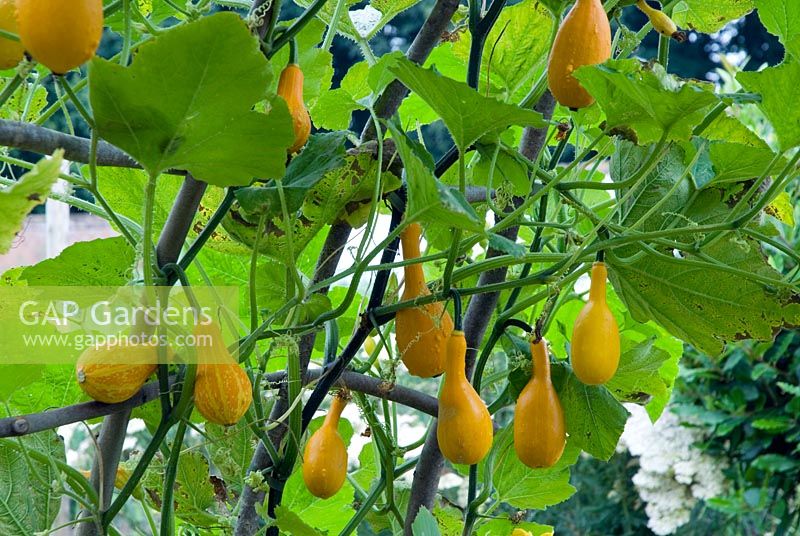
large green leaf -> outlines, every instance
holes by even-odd
[[[302,471],[298,469],[294,471],[286,484],[282,503],[285,508],[301,517],[306,524],[320,531],[325,531],[329,534],[337,534],[342,530],[354,513],[352,505],[354,489],[349,482],[345,482],[341,490],[331,498],[324,500],[316,498],[307,490],[302,477]]]
[[[620,262],[612,256],[609,260],[610,278],[618,294],[638,321],[654,320],[675,336],[712,355],[719,354],[727,342],[743,339],[771,340],[776,329],[783,326],[800,324],[800,295],[780,284],[781,277],[768,263],[757,242],[730,232],[703,248],[701,257],[685,252],[679,257],[670,250],[651,250],[632,262]],[[709,188],[697,194],[694,201],[683,210],[679,217],[674,213],[662,213],[652,220],[652,228],[662,228],[678,218],[682,225],[719,223],[730,216],[729,195],[715,188]],[[725,268],[735,269],[777,282],[774,286],[733,273]]]
[[[796,56],[800,56],[800,3],[783,0],[755,0],[758,13],[760,19],[769,32],[777,36],[784,45],[787,53]]]
[[[85,242],[79,242],[67,248],[55,258],[45,260],[24,270],[20,278],[27,280],[29,285],[44,286],[106,286],[125,285],[131,278],[136,253],[122,237],[113,237]]]
[[[800,107],[788,103],[800,102],[800,86],[798,82],[800,78],[800,59],[793,59],[789,58],[780,65],[768,68],[758,72],[739,72],[736,78],[746,90],[762,94],[762,100],[758,105],[772,125],[778,138],[781,150],[786,151],[800,144]]]
[[[674,9],[681,14],[676,20],[680,25],[705,33],[712,33],[718,31],[730,22],[738,19],[753,10],[755,6],[753,0],[718,0],[711,2],[704,0],[682,0]]]
[[[643,66],[638,60],[611,60],[602,65],[582,67],[576,71],[576,77],[595,98],[606,114],[608,127],[634,129],[640,143],[654,142],[664,135],[673,140],[688,140],[692,134],[693,127],[701,121],[709,107],[718,102],[718,97],[714,95],[712,86],[692,81],[683,81],[665,72],[659,64]]]
[[[406,213],[413,219],[440,225],[450,228],[458,228],[478,232],[483,232],[483,223],[461,193],[457,190],[444,185],[434,177],[430,156],[419,143],[412,140],[395,125],[390,123],[389,127],[396,142],[398,151],[403,162],[408,184],[408,200]]]
[[[420,509],[412,525],[413,534],[421,536],[440,536],[440,530],[436,519],[429,509],[423,506]]]
[[[372,91],[368,84],[369,66],[364,60],[350,67],[341,82],[340,87],[322,93],[310,110],[315,127],[333,130],[346,130],[350,125],[352,113],[356,110],[365,108],[358,101],[370,95]]]
[[[276,98],[268,115],[253,111],[253,105],[263,99],[271,78],[270,66],[259,49],[258,42],[241,19],[233,13],[219,13],[169,30],[140,48],[131,66],[126,67],[97,58],[90,64],[90,96],[99,135],[126,151],[153,175],[172,168],[189,170],[196,178],[221,186],[248,184],[255,177],[268,178],[283,176],[287,148],[294,142],[291,121],[284,100]]]
[[[54,153],[53,157],[40,160],[33,169],[21,177],[17,183],[0,191],[0,234],[0,254],[7,253],[17,232],[21,229],[24,219],[35,206],[44,203],[51,188],[58,178],[63,158],[63,151],[58,150]]]
[[[488,134],[503,130],[513,125],[542,127],[546,124],[539,113],[501,102],[493,98],[485,97],[464,83],[440,75],[430,69],[422,68],[403,58],[398,58],[388,69],[405,85],[424,100],[441,117],[451,134],[456,145],[463,151],[480,138]]]
[[[309,525],[305,523],[301,517],[283,506],[278,506],[275,511],[276,525],[280,529],[282,534],[287,534],[293,536],[320,536],[321,533]]]
[[[562,404],[566,424],[571,443],[597,458],[607,460],[613,455],[629,413],[623,407],[604,386],[591,386],[583,384],[574,374],[569,366],[563,363],[557,363],[552,366],[553,382]]]
[[[65,449],[63,441],[53,430],[31,435],[20,439],[22,449],[19,443],[11,445],[12,439],[0,439],[0,509],[0,532],[5,536],[27,536],[49,529],[56,518],[60,507],[61,497],[53,489],[52,482],[59,478],[53,464],[38,461],[27,455],[22,450],[34,450],[54,460],[65,462]]]
[[[553,467],[544,469],[531,469],[520,462],[514,449],[512,427],[508,427],[495,436],[493,482],[499,500],[519,509],[544,509],[548,506],[562,502],[571,496],[577,490],[569,484],[570,468],[576,461],[580,450],[569,442],[561,458]]]

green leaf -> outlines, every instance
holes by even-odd
[[[332,130],[345,130],[349,128],[353,111],[365,108],[358,101],[370,95],[372,91],[368,83],[369,64],[362,61],[350,67],[342,80],[340,87],[322,93],[310,109],[313,122],[316,127]]]
[[[778,416],[776,417],[770,417],[755,419],[751,424],[753,428],[764,431],[768,433],[776,434],[785,432],[791,429],[795,424],[795,419],[787,416]]]
[[[770,122],[775,131],[782,151],[786,151],[800,144],[800,107],[786,104],[800,101],[800,87],[797,83],[800,78],[800,59],[786,59],[783,63],[775,67],[770,67],[758,72],[739,72],[736,78],[746,90],[761,94],[762,99],[758,106]]]
[[[481,75],[481,86],[485,87],[491,84],[496,90],[490,90],[504,100],[522,96],[521,92],[527,92],[535,82],[549,53],[550,37],[555,20],[548,10],[538,0],[525,0],[517,4],[503,9],[497,21],[486,39],[488,45],[484,48]],[[466,65],[469,57],[472,40],[469,32],[464,32],[453,45],[453,53]]]
[[[367,42],[371,39],[389,22],[397,15],[418,3],[421,0],[371,0],[369,7],[369,12],[365,9],[359,9],[349,10],[350,7],[360,3],[359,0],[345,0],[345,11],[338,21],[337,28],[338,33],[354,41],[361,35]],[[337,2],[326,2],[317,15],[326,25],[330,25]],[[312,0],[295,0],[299,5],[306,8],[311,5]]]
[[[352,505],[354,489],[349,482],[345,482],[343,488],[335,495],[329,499],[323,500],[316,498],[307,490],[302,477],[302,471],[296,469],[287,482],[282,503],[285,508],[299,516],[305,523],[319,531],[337,535],[345,526],[354,512]]]
[[[303,151],[290,162],[282,182],[288,212],[295,212],[301,208],[305,199],[307,192],[323,179],[325,174],[342,167],[346,164],[346,135],[343,131],[313,135]],[[235,194],[244,215],[250,222],[258,222],[262,214],[271,219],[282,214],[278,185],[273,182],[265,186],[239,188]]]
[[[788,226],[794,227],[795,223],[794,214],[795,210],[790,193],[783,191],[763,210],[768,214]]]
[[[151,175],[173,168],[189,170],[196,178],[219,186],[246,185],[255,177],[274,178],[283,176],[287,149],[293,141],[291,121],[284,101],[276,98],[268,115],[253,111],[252,106],[263,99],[271,77],[270,67],[260,50],[257,41],[240,18],[232,13],[220,13],[168,30],[140,48],[131,66],[127,68],[96,57],[90,64],[90,96],[99,135],[132,155]]]
[[[755,0],[759,18],[770,33],[777,36],[785,48],[787,53],[796,56],[800,56],[800,3],[783,0]]]
[[[721,269],[726,266],[778,282],[781,277],[767,262],[758,242],[729,233],[703,248],[702,253],[714,261],[710,262],[685,252],[682,258],[676,258],[671,250],[645,252],[641,258],[627,263],[608,257],[609,276],[618,294],[636,320],[642,323],[653,319],[672,334],[711,355],[718,355],[727,342],[744,339],[771,340],[779,326],[800,324],[800,305],[797,294],[782,286],[770,286]],[[717,223],[730,216],[730,209],[724,192],[710,187],[698,193],[694,202],[682,210],[680,226],[692,222],[699,225]],[[652,223],[653,229],[667,226],[678,216],[665,214]]]
[[[0,391],[0,398],[7,401],[12,412],[16,414],[34,413],[56,407],[62,407],[72,405],[87,398],[75,380],[75,369],[73,365],[50,365],[42,366],[8,365],[8,370],[13,366],[14,373],[12,377],[20,379],[15,387],[8,385],[5,392]],[[35,382],[27,383],[35,377]]]
[[[508,427],[495,436],[495,444],[496,454],[493,481],[499,500],[519,509],[544,509],[549,506],[563,502],[576,492],[575,488],[569,484],[569,466],[576,462],[580,450],[569,441],[561,458],[554,467],[543,469],[531,469],[520,462],[514,449],[512,427]]]
[[[51,158],[44,158],[37,163],[32,170],[25,174],[13,185],[0,191],[0,235],[0,254],[8,253],[17,232],[21,229],[25,218],[34,207],[45,202],[52,186],[59,177],[63,156],[63,150],[57,150]]]
[[[398,58],[395,63],[388,68],[400,81],[432,107],[442,119],[450,132],[456,145],[463,152],[473,143],[485,135],[503,130],[513,125],[541,127],[546,125],[540,113],[503,103],[495,99],[482,96],[466,84],[440,75],[430,69],[422,68],[403,58]]]
[[[754,9],[753,0],[718,0],[711,2],[704,0],[683,0],[675,7],[676,11],[682,12],[682,16],[675,21],[682,26],[704,33],[713,33],[719,30],[729,23],[742,17]]]
[[[478,536],[486,536],[511,535],[514,529],[518,528],[529,532],[534,536],[539,536],[549,533],[553,533],[554,527],[526,521],[519,522],[515,522],[509,519],[503,519],[497,518],[491,520],[484,524],[480,525],[477,531]]]
[[[673,140],[688,140],[692,134],[693,127],[701,121],[709,107],[718,102],[718,98],[713,92],[713,86],[692,81],[683,81],[668,73],[658,64],[644,66],[637,59],[625,60],[611,60],[601,65],[580,67],[575,75],[586,89],[594,96],[606,115],[608,128],[632,128],[637,134],[639,143],[648,143],[656,141],[666,134],[667,138]]]
[[[215,491],[210,479],[208,460],[198,451],[194,450],[181,453],[178,464],[176,481],[175,500],[175,515],[182,519],[201,526],[209,526],[215,518],[207,512],[215,505]]]
[[[628,413],[625,409],[604,386],[589,386],[581,383],[566,363],[557,363],[552,366],[553,382],[562,404],[568,434],[573,445],[580,448],[598,459],[607,460],[613,455],[627,419]]]
[[[208,440],[206,444],[212,464],[219,472],[229,491],[240,494],[243,488],[243,481],[249,467],[255,447],[255,441],[249,428],[243,421],[234,426],[221,426],[206,422],[205,429]]]
[[[765,454],[759,456],[752,462],[751,467],[757,469],[773,472],[784,472],[793,471],[800,466],[800,461],[778,454]]]
[[[412,140],[394,124],[390,123],[389,128],[396,143],[398,151],[403,162],[408,184],[408,201],[406,213],[410,218],[444,226],[448,228],[458,228],[483,233],[484,224],[460,192],[442,184],[433,176],[431,157],[419,143]]]
[[[713,164],[714,177],[710,184],[716,184],[746,180],[751,180],[759,178],[776,156],[774,152],[767,147],[753,147],[738,143],[712,142],[709,147],[709,153],[710,159]],[[784,166],[785,162],[779,161],[773,169],[778,170]],[[708,184],[698,185],[704,188]]]
[[[130,279],[136,253],[123,237],[114,237],[84,242],[79,242],[67,248],[55,258],[45,260],[22,271],[21,278],[27,280],[30,286],[108,286],[125,285]]]
[[[275,511],[277,527],[284,533],[294,536],[321,536],[320,532],[305,523],[300,516],[292,512],[284,506],[278,506]]]
[[[670,385],[661,376],[659,371],[664,362],[670,359],[669,353],[655,346],[655,337],[636,344],[628,338],[622,338],[622,351],[619,365],[616,374],[606,383],[606,387],[619,401],[641,403],[652,397],[668,397]]]
[[[54,464],[40,462],[27,455],[23,451],[34,450],[45,455],[54,460],[66,461],[64,442],[54,431],[47,431],[16,439],[0,439],[0,519],[0,532],[5,536],[26,536],[49,529],[57,517],[62,497],[53,490],[52,482],[59,478]],[[21,441],[22,450],[18,444],[11,445],[11,441]]]
[[[439,528],[436,519],[430,511],[424,506],[422,506],[412,524],[412,531],[415,536],[440,536]]]

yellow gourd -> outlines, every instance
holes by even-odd
[[[611,31],[609,21],[600,0],[578,0],[560,26],[550,55],[548,67],[548,85],[555,99],[564,106],[576,109],[590,106],[595,99],[584,89],[573,75],[574,71],[583,66],[600,64],[611,58]]]
[[[291,155],[297,152],[307,143],[311,130],[311,123],[310,116],[305,104],[303,95],[304,75],[300,67],[295,64],[289,64],[281,73],[278,86],[278,95],[282,97],[286,102],[293,121],[293,125],[295,136],[295,140],[289,151]]]
[[[341,488],[346,478],[348,460],[346,446],[338,431],[338,424],[343,410],[347,403],[346,399],[340,395],[333,398],[331,407],[322,425],[309,439],[304,450],[304,456],[302,468],[303,478],[308,490],[316,497],[326,499],[336,494]]]
[[[121,465],[119,465],[115,477],[114,487],[119,490],[123,488],[131,476],[131,471]],[[137,486],[132,493],[133,497],[138,499],[142,498],[141,486]],[[81,473],[87,480],[91,478],[91,472],[89,471],[82,470]]]
[[[558,396],[551,381],[550,364],[547,352],[546,341],[530,342],[533,369],[531,378],[517,399],[514,420],[514,445],[518,458],[526,465],[533,468],[552,467],[561,457],[565,448],[566,432],[563,410]]]
[[[679,30],[676,24],[667,14],[660,10],[653,8],[647,4],[646,0],[637,0],[637,7],[647,16],[655,30],[662,35],[672,38],[679,42],[685,42],[687,38],[686,33]]]
[[[532,536],[534,535],[530,532],[520,528],[515,528],[511,534],[511,536]]]
[[[219,327],[214,323],[198,324],[194,331],[198,342],[196,349],[198,363],[194,389],[194,400],[195,406],[202,416],[210,422],[226,426],[236,424],[248,410],[252,402],[252,385],[247,375],[225,346]]]
[[[24,48],[21,43],[6,38],[0,37],[0,69],[7,69],[15,67],[24,57]],[[15,11],[15,0],[0,0],[0,29],[12,33],[18,33]]]
[[[93,57],[99,45],[103,30],[104,17],[102,0],[16,0],[17,16],[19,35],[23,46],[31,56],[57,74],[63,74],[81,65]]]
[[[439,397],[437,436],[440,449],[445,458],[456,464],[476,464],[484,458],[492,446],[493,432],[491,417],[486,406],[465,375],[465,356],[467,347],[464,332],[455,330],[448,339],[446,368],[443,385]]]
[[[371,356],[377,347],[374,337],[369,336],[365,339],[364,346],[364,350],[367,355]]]
[[[441,302],[439,302],[399,310],[396,315],[396,342],[404,363],[412,375],[425,378],[439,375],[444,371],[446,358],[447,342],[453,329],[453,321]],[[407,301],[430,295],[430,291],[426,285],[422,265],[420,263],[404,266],[405,280],[402,300]],[[419,246],[422,227],[417,223],[412,223],[403,230],[401,237],[404,259],[409,260],[418,258],[420,254]]]
[[[77,380],[81,389],[94,400],[105,403],[118,403],[128,400],[142,388],[147,380],[156,370],[158,361],[157,347],[149,345],[118,345],[114,346],[91,347],[85,350],[79,358],[76,367]]]
[[[618,325],[606,301],[606,288],[607,270],[604,262],[595,262],[592,269],[590,293],[588,301],[581,311],[574,324],[571,342],[571,363],[575,374],[582,383],[590,385],[603,384],[613,377],[618,367],[620,355],[620,342]]]

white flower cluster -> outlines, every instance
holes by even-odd
[[[640,468],[633,478],[633,482],[640,496],[647,504],[645,510],[648,517],[648,527],[657,535],[673,534],[678,528],[690,520],[691,512],[697,501],[713,498],[722,494],[726,485],[723,471],[727,464],[724,460],[708,455],[697,448],[695,444],[705,438],[702,429],[682,426],[678,418],[667,410],[655,424],[651,422],[643,407],[631,404],[626,405],[631,414],[620,440],[620,447],[624,447],[634,456],[638,456]]]

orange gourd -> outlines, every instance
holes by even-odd
[[[24,48],[21,43],[6,38],[0,37],[0,69],[9,69],[15,67],[24,57]],[[15,13],[15,5],[14,0],[0,0],[0,30],[4,30],[16,34],[18,30]]]
[[[441,302],[436,302],[415,307],[406,308],[397,312],[395,321],[397,346],[403,361],[411,374],[425,378],[439,375],[444,371],[445,365],[448,339],[453,329],[453,321]],[[418,263],[404,266],[405,280],[402,300],[407,301],[430,295],[424,276],[422,265]],[[417,223],[412,223],[403,230],[401,237],[404,259],[409,260],[419,258],[420,252],[421,226]]]
[[[543,339],[537,342],[531,342],[530,346],[533,368],[531,378],[517,399],[514,420],[514,445],[518,458],[526,465],[533,468],[551,467],[556,464],[563,454],[566,438],[566,430],[562,406],[552,383],[546,343]]]
[[[595,101],[572,74],[579,67],[604,63],[611,57],[611,31],[609,21],[600,0],[578,0],[563,21],[559,29],[550,55],[548,67],[548,84],[551,92],[557,101],[564,106],[575,109],[589,106]]]
[[[484,458],[492,446],[493,432],[491,417],[486,406],[465,375],[465,358],[467,346],[464,333],[456,329],[448,339],[446,368],[444,380],[439,397],[439,408],[437,426],[437,437],[440,449],[445,458],[456,464],[476,464]]]
[[[607,269],[603,262],[595,262],[592,269],[590,293],[588,301],[581,311],[574,324],[571,342],[571,363],[575,374],[584,384],[593,385],[603,384],[613,377],[618,367],[620,356],[620,341],[618,325],[607,303],[606,294]]]
[[[341,488],[346,478],[348,457],[346,447],[343,440],[338,431],[338,424],[347,401],[343,396],[336,396],[333,400],[331,407],[322,425],[309,439],[305,447],[302,469],[303,478],[308,490],[316,497],[326,499],[336,494]]]
[[[246,373],[225,346],[219,327],[213,323],[198,325],[195,329],[195,335],[198,341],[196,348],[198,363],[194,389],[194,400],[195,406],[202,416],[210,422],[226,426],[236,424],[248,410],[253,400],[252,385]],[[212,342],[204,345],[203,340]]]
[[[311,130],[311,123],[310,116],[305,104],[303,95],[304,75],[300,67],[295,64],[289,64],[281,73],[278,86],[278,95],[282,97],[286,102],[293,121],[293,125],[295,136],[295,140],[289,151],[292,155],[297,152],[307,143]]]
[[[104,20],[102,0],[16,0],[17,18],[20,39],[25,49],[35,60],[41,63],[57,74],[63,74],[81,65],[93,57],[99,45],[102,36]]]
[[[94,400],[105,403],[118,403],[128,400],[142,388],[147,380],[156,371],[158,360],[157,347],[149,345],[119,345],[113,346],[90,347],[81,354],[76,365],[76,374],[79,387]]]

